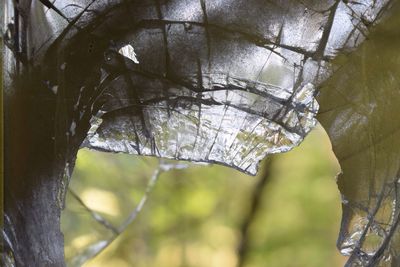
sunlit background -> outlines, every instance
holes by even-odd
[[[328,137],[321,127],[317,127],[299,147],[290,152],[272,157],[270,163],[270,173],[266,172],[264,163],[256,177],[248,176],[230,168],[214,165],[203,166],[191,165],[187,168],[169,171],[161,174],[142,210],[126,230],[97,256],[85,262],[84,267],[104,266],[135,267],[232,267],[236,266],[257,267],[330,267],[343,266],[345,258],[339,254],[335,246],[341,215],[340,195],[335,182],[335,176],[340,169],[332,152]],[[70,186],[88,208],[102,216],[115,226],[121,225],[138,204],[144,193],[146,185],[159,164],[157,159],[127,155],[96,152],[83,149],[79,152],[76,166]],[[62,217],[62,227],[65,237],[65,253],[72,267],[72,259],[100,242],[111,237],[112,232],[94,219],[88,210],[69,192],[66,202],[66,208]],[[259,205],[251,212],[255,195],[259,196]],[[245,253],[237,253],[241,243],[244,248]],[[267,175],[266,182],[260,185],[260,180]]]

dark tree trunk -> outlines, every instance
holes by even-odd
[[[23,10],[28,10],[32,0],[17,1],[18,8],[14,9],[12,38],[8,41],[9,52],[13,54],[12,64],[8,61],[4,71],[12,73],[5,89],[4,110],[4,176],[4,229],[3,233],[4,249],[1,260],[2,266],[27,266],[42,267],[51,266],[60,267],[65,266],[63,234],[60,229],[60,218],[64,203],[65,194],[74,165],[77,152],[89,128],[90,113],[84,113],[79,123],[73,121],[74,111],[81,114],[79,109],[75,111],[74,106],[77,101],[72,95],[74,91],[65,89],[73,87],[64,84],[65,79],[64,73],[59,71],[60,67],[55,63],[46,65],[28,60],[27,29],[29,18],[27,14],[18,11]],[[61,54],[53,60],[65,60]],[[50,85],[49,79],[56,79],[57,83]],[[52,90],[56,84],[60,89],[56,91]],[[76,127],[71,132],[71,127],[74,122]],[[83,84],[72,77],[73,82]],[[93,111],[97,110],[94,106]]]
[[[32,176],[30,175],[24,176],[12,176],[8,175],[5,185],[7,189],[6,193],[5,212],[5,232],[6,238],[10,241],[8,254],[11,258],[11,254],[16,266],[65,266],[64,261],[64,257],[63,236],[60,230],[60,209],[57,205],[57,193],[59,189],[59,180],[57,176],[47,176],[47,174],[40,174]],[[23,182],[28,179],[30,182]]]
[[[65,266],[64,259],[64,249],[63,236],[60,230],[60,217],[64,199],[64,194],[76,154],[77,148],[61,149],[55,149],[55,130],[54,116],[56,107],[54,99],[47,96],[41,92],[42,87],[33,80],[28,78],[28,82],[24,82],[15,86],[13,94],[6,99],[5,114],[5,179],[4,183],[5,193],[4,239],[6,256],[2,261],[10,263],[14,261],[16,266]]]

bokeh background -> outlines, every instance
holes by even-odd
[[[244,267],[330,267],[343,266],[345,259],[335,247],[340,221],[341,212],[340,195],[334,178],[340,169],[332,150],[328,137],[319,125],[299,147],[287,153],[276,155],[263,163],[257,176],[253,177],[229,168],[215,165],[201,166],[189,163],[187,168],[175,169],[161,174],[141,212],[127,229],[98,255],[84,263],[85,267],[115,266],[120,267]],[[95,211],[117,227],[130,215],[142,197],[148,182],[159,163],[159,159],[120,154],[104,153],[83,149],[79,152],[70,187],[89,209]],[[99,224],[73,195],[69,192],[62,218],[62,229],[65,236],[65,254],[72,267],[72,259],[100,241],[111,237],[111,231]]]

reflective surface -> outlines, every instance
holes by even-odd
[[[62,162],[48,168],[63,169],[58,165],[67,165],[68,173],[63,176],[57,196],[57,207],[61,209],[75,155],[80,146],[99,150],[223,164],[254,175],[257,170],[258,162],[267,155],[286,151],[298,145],[315,124],[319,106],[314,97],[321,83],[325,81],[319,99],[323,108],[319,116],[330,137],[345,174],[338,181],[343,194],[344,214],[339,243],[342,252],[351,255],[348,266],[385,264],[398,265],[397,225],[399,221],[397,197],[399,162],[397,130],[398,83],[397,78],[398,61],[394,47],[371,43],[353,54],[347,54],[364,41],[371,27],[387,12],[390,1],[303,1],[287,3],[283,1],[204,1],[85,1],[71,2],[22,1],[15,10],[9,0],[5,12],[5,82],[19,81],[29,90],[30,103],[40,111],[35,118],[42,121],[45,129],[37,134],[39,140],[49,148],[46,153]],[[26,25],[18,21],[13,11],[30,20]],[[387,62],[385,67],[371,68],[377,60]],[[394,25],[389,35],[395,40],[399,35]],[[8,85],[6,92],[9,97],[17,90]],[[339,54],[347,55],[340,58],[332,64],[332,59]],[[379,78],[368,80],[379,73]],[[376,59],[369,63],[369,56]]]
[[[330,136],[334,151],[341,165],[342,173],[339,177],[338,184],[343,197],[343,217],[340,235],[338,241],[338,246],[342,253],[351,256],[347,266],[400,266],[400,241],[398,224],[400,223],[399,185],[400,171],[400,90],[400,56],[398,49],[400,42],[399,19],[397,15],[400,10],[398,4],[392,11],[394,15],[378,25],[367,41],[355,52],[337,59],[334,63],[340,69],[322,86],[319,98],[322,108],[318,117]]]

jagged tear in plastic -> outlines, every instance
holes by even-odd
[[[394,181],[383,183],[381,189],[377,195],[370,197],[368,204],[361,202],[346,202],[344,209],[344,217],[345,221],[342,226],[342,230],[339,237],[338,244],[340,251],[343,255],[349,256],[349,260],[346,267],[356,266],[381,267],[397,267],[400,260],[399,249],[400,243],[399,229],[400,217],[399,200],[400,196],[399,185],[400,178],[396,177]],[[379,180],[378,184],[382,184]]]
[[[364,39],[365,20],[373,22],[385,3],[361,6],[334,1],[313,1],[292,3],[287,7],[278,2],[250,1],[149,1],[118,2],[101,6],[101,1],[71,4],[56,0],[54,9],[48,10],[39,2],[32,3],[32,24],[44,24],[30,39],[32,55],[47,66],[49,90],[55,95],[64,94],[73,102],[74,113],[70,117],[67,135],[72,138],[89,113],[95,123],[83,145],[94,149],[204,162],[212,162],[230,166],[251,174],[256,174],[258,162],[269,154],[287,151],[299,144],[316,123],[315,116],[319,107],[314,97],[315,87],[329,75],[327,62],[339,51],[353,48]],[[92,107],[102,101],[99,113]],[[63,77],[62,83],[57,77]]]
[[[257,37],[218,25],[212,21],[214,4],[210,4],[207,12],[199,1],[190,16],[198,16],[195,20],[178,20],[174,5],[160,5],[157,17],[151,12],[156,10],[157,6],[147,7],[137,20],[138,26],[130,28],[108,22],[107,27],[123,32],[105,52],[103,65],[99,67],[107,100],[93,120],[92,128],[84,145],[99,150],[156,156],[165,158],[217,163],[229,166],[251,174],[256,174],[258,163],[268,154],[285,152],[299,144],[316,123],[315,117],[319,106],[314,98],[315,89],[311,81],[304,79],[302,62],[304,55],[280,47],[276,44],[266,42],[263,47],[257,44]],[[282,25],[276,29],[275,43],[277,38],[287,38]],[[100,25],[96,32],[103,32]],[[208,25],[203,23],[206,16]],[[116,18],[120,11],[115,11]]]
[[[83,146],[100,150],[224,164],[252,174],[256,172],[258,162],[268,154],[286,151],[299,144],[316,123],[317,103],[314,97],[316,88],[331,75],[330,61],[336,54],[354,49],[364,40],[370,26],[387,10],[388,1],[294,1],[226,0],[211,1],[201,0],[91,1],[77,0],[72,4],[67,1],[53,1],[54,8],[49,10],[38,1],[33,1],[27,13],[31,14],[26,54],[31,62],[43,66],[37,69],[43,84],[49,88],[46,97],[57,97],[57,103],[66,105],[63,116],[58,115],[68,127],[65,134],[70,141],[83,129],[90,128]],[[356,228],[352,242],[364,238]],[[360,254],[348,264],[355,264],[366,256]],[[10,64],[10,50],[5,55],[5,64]],[[5,38],[10,48],[13,40]],[[355,247],[349,244],[347,254]]]
[[[221,76],[216,82],[208,81],[212,85],[202,93],[196,93],[184,87],[169,88],[169,97],[160,97],[164,89],[149,85],[156,82],[154,78],[149,80],[134,76],[132,80],[137,81],[139,87],[147,88],[148,92],[141,94],[145,96],[139,100],[125,98],[123,104],[119,103],[120,98],[112,104],[109,110],[103,111],[104,115],[91,126],[99,127],[93,134],[88,136],[89,147],[108,151],[157,156],[167,158],[207,162],[214,162],[230,166],[252,174],[256,173],[258,162],[268,154],[287,151],[297,145],[316,123],[315,115],[319,106],[313,97],[314,87],[310,84],[301,87],[293,95],[288,93],[288,98],[265,98],[246,91],[247,87],[252,86],[254,82]],[[113,95],[121,94],[121,88],[127,88],[125,82],[118,79],[110,87],[119,89]],[[266,93],[265,84],[257,83],[259,94]],[[213,79],[218,79],[218,75],[213,75]],[[283,89],[273,88],[278,91]]]

